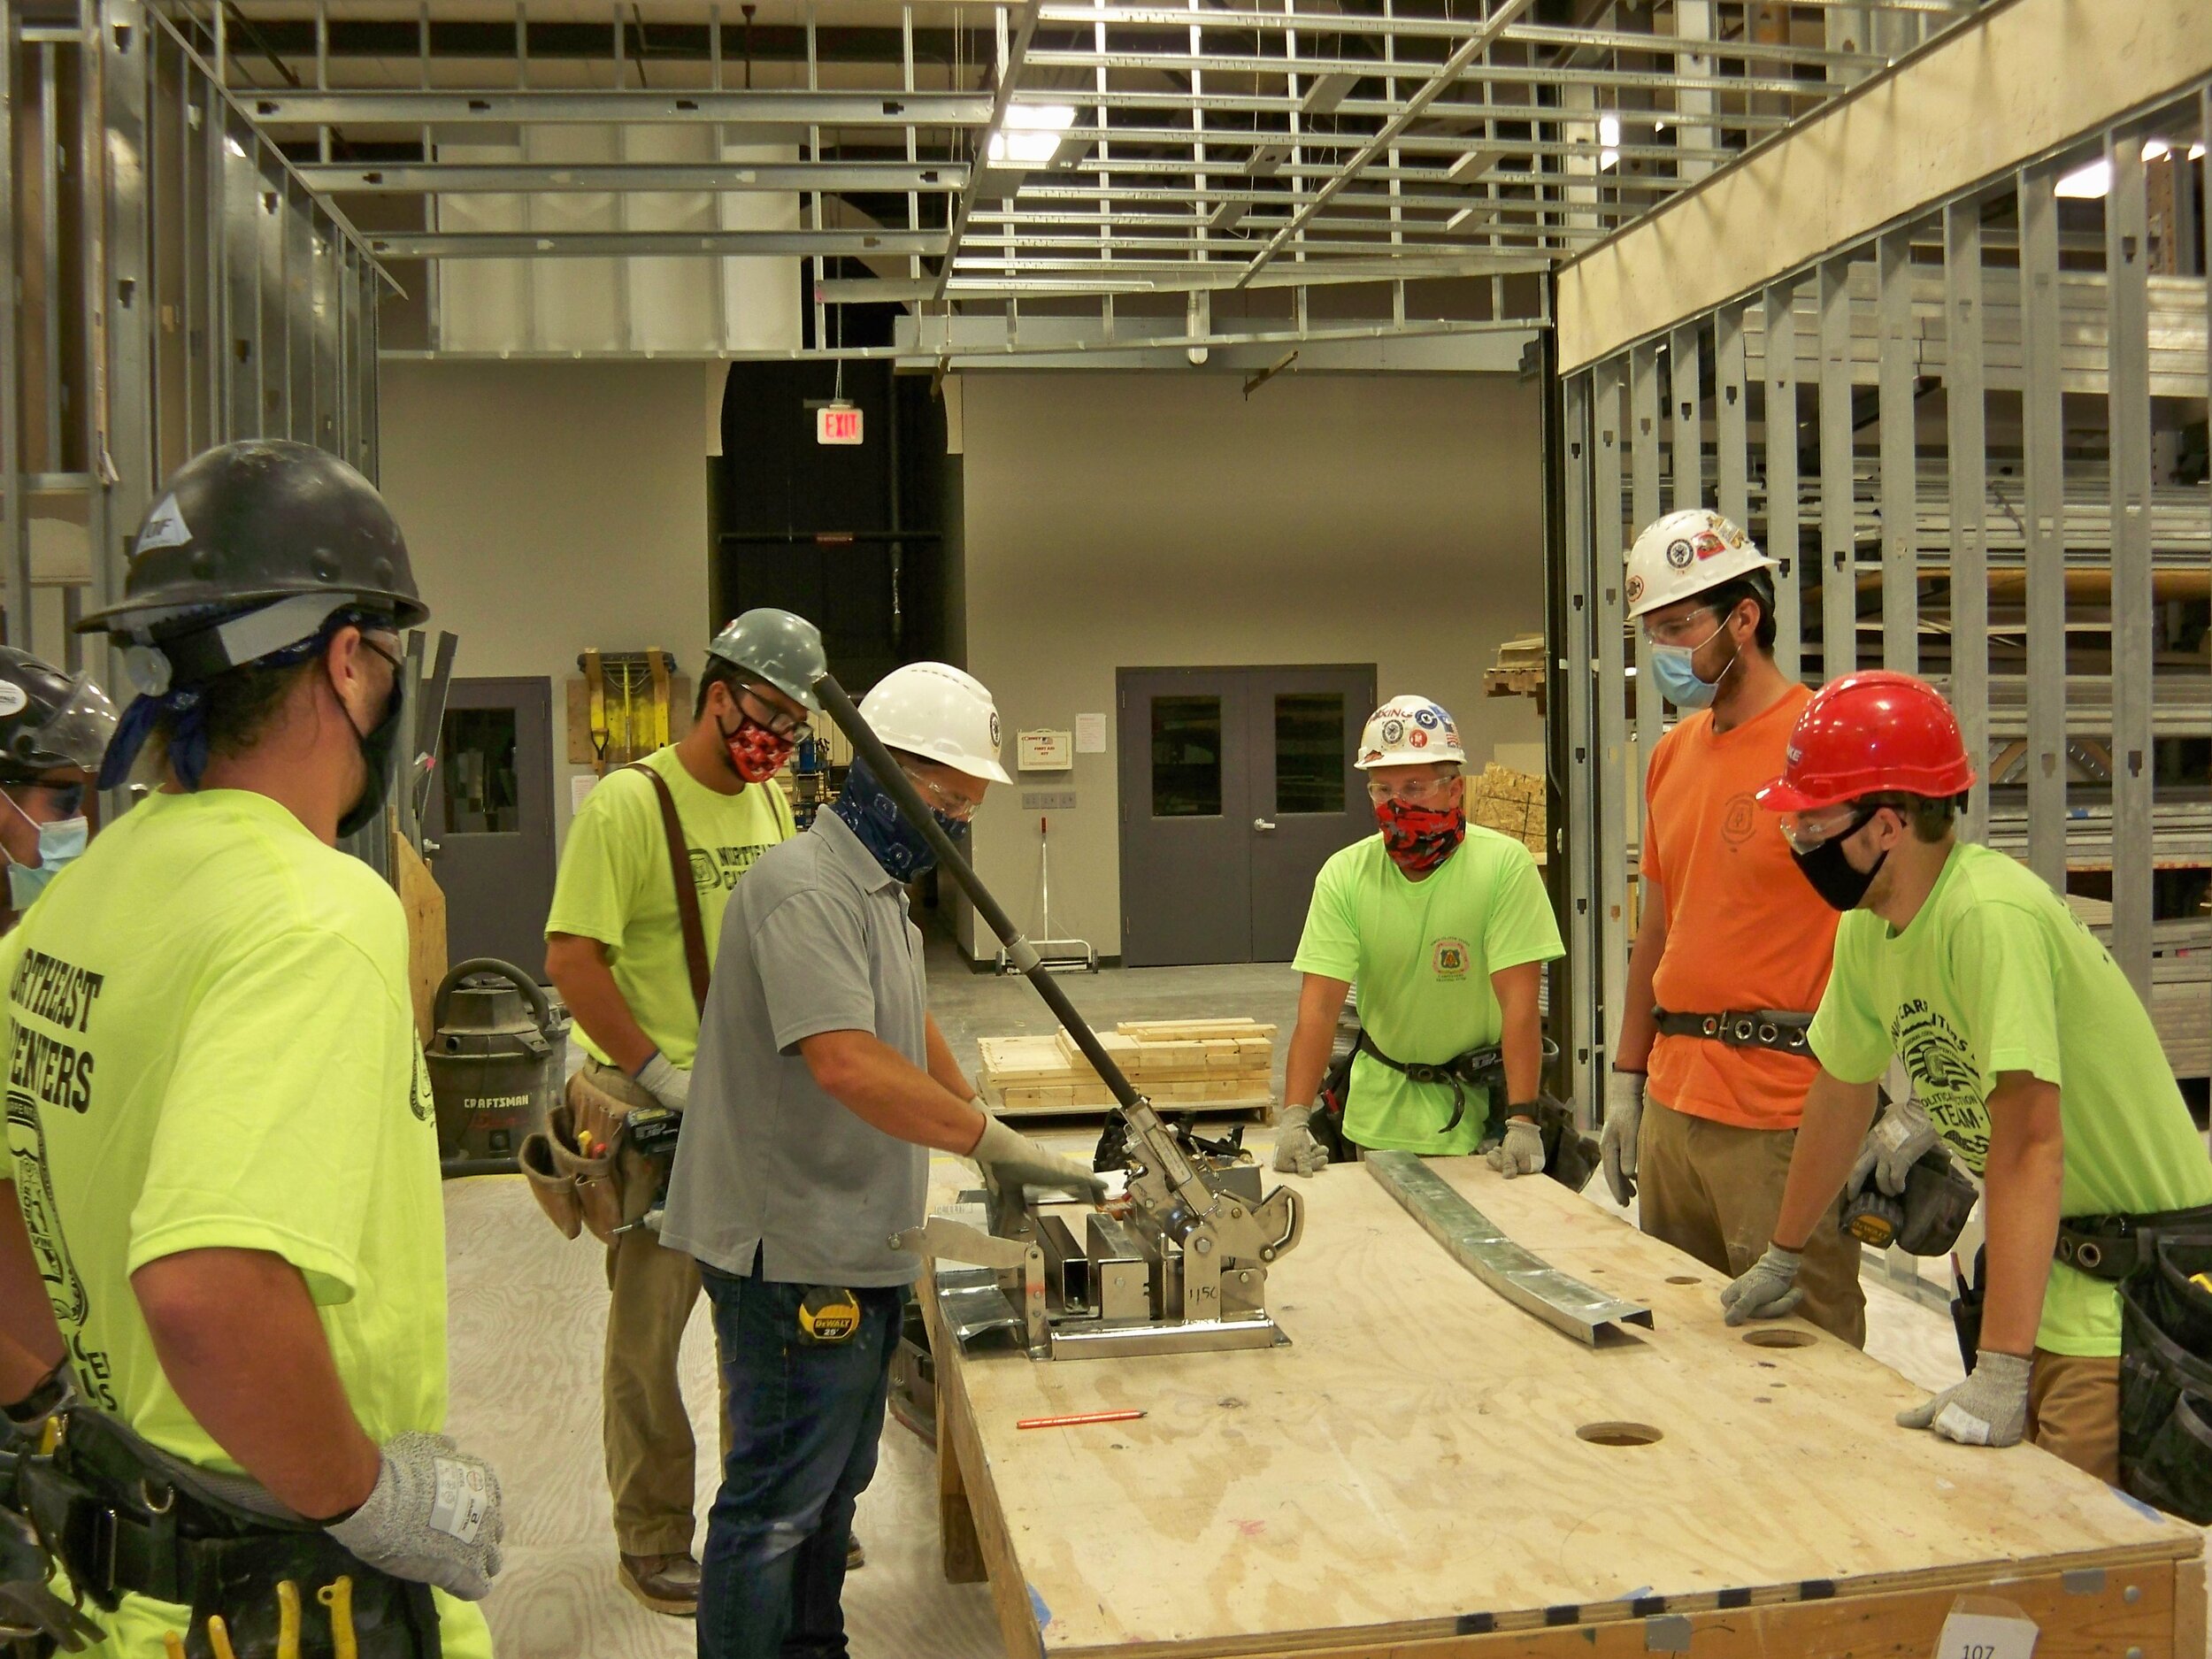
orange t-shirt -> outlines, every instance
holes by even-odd
[[[1648,769],[1641,872],[1662,887],[1669,935],[1654,981],[1656,1002],[1670,1011],[1699,1013],[1765,1009],[1808,1013],[1816,1010],[1828,977],[1839,918],[1795,868],[1776,817],[1758,806],[1753,792],[1783,772],[1787,735],[1812,692],[1794,685],[1772,707],[1725,733],[1714,733],[1709,710],[1683,718],[1658,744]],[[1650,1096],[1678,1110],[1738,1126],[1778,1130],[1796,1127],[1816,1064],[1811,1060],[1694,1037],[1660,1036],[1648,1060]]]

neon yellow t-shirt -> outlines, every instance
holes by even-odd
[[[1356,983],[1362,1027],[1385,1053],[1403,1063],[1437,1064],[1499,1042],[1502,1014],[1488,976],[1505,968],[1560,957],[1564,950],[1541,877],[1526,847],[1494,831],[1471,826],[1460,849],[1422,882],[1409,880],[1390,860],[1379,833],[1333,854],[1320,871],[1294,966],[1300,972]],[[1362,1052],[1352,1071],[1344,1132],[1359,1145],[1439,1156],[1471,1153],[1483,1139],[1492,1103],[1471,1090],[1460,1124],[1445,1134],[1453,1099],[1449,1084],[1418,1084]]]
[[[617,769],[594,787],[570,826],[545,932],[588,937],[604,944],[614,980],[641,1028],[672,1065],[691,1067],[697,1042],[698,1017],[685,956],[666,836],[657,793],[649,779]],[[667,780],[687,841],[710,964],[714,961],[728,895],[761,852],[795,833],[791,809],[781,787],[772,782],[724,795],[693,779],[671,745],[656,751],[643,761]],[[580,1021],[575,1027],[580,1042],[603,1064],[611,1059]]]
[[[2063,1158],[2061,1215],[2145,1214],[2212,1203],[2212,1161],[2193,1125],[2149,1015],[2111,956],[2041,878],[2008,856],[1978,844],[1955,847],[1923,908],[1901,933],[1864,910],[1846,915],[1837,935],[1832,974],[1809,1035],[1822,1066],[1843,1082],[1874,1081],[1895,1056],[1902,1059],[1931,1119],[1976,1175],[1982,1173],[1991,1138],[1986,1101],[1998,1073],[2022,1071],[2060,1088]],[[2053,1263],[2036,1344],[2060,1355],[2114,1356],[2122,1349],[2117,1287]]]
[[[0,944],[10,1021],[7,1128],[14,1188],[84,1396],[170,1453],[211,1470],[238,1471],[169,1386],[129,1282],[133,1271],[164,1256],[207,1248],[267,1251],[296,1265],[309,1286],[349,1404],[371,1440],[442,1428],[448,1404],[444,1231],[435,1125],[410,1002],[405,918],[396,895],[367,866],[318,841],[285,807],[255,792],[154,795],[105,829]],[[162,1631],[182,1628],[183,1612],[133,1596],[112,1619],[102,1653],[159,1659]],[[444,1651],[458,1659],[491,1652],[480,1610],[440,1595]]]

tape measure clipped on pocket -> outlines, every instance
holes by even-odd
[[[836,1345],[850,1340],[860,1327],[861,1310],[856,1294],[849,1288],[810,1286],[804,1289],[797,1312],[798,1333],[801,1342],[809,1345]]]

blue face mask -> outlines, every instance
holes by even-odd
[[[903,884],[933,868],[936,856],[920,832],[906,821],[896,803],[862,759],[856,757],[832,811],[849,827],[887,874]],[[947,820],[936,815],[941,826]]]
[[[10,795],[9,805],[27,822],[34,823],[37,830],[40,862],[33,867],[9,861],[8,874],[12,907],[19,915],[27,910],[61,868],[82,854],[88,841],[88,820],[81,816],[38,824]]]
[[[1694,652],[1709,642],[1725,626],[1724,620],[1694,646],[1653,644],[1650,649],[1651,670],[1657,689],[1668,703],[1683,710],[1696,710],[1710,707],[1717,698],[1720,682],[1735,664],[1734,657],[1714,681],[1707,682],[1696,674],[1693,663]]]

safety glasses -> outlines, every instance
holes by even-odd
[[[1780,825],[1782,834],[1793,851],[1807,856],[1824,843],[1855,833],[1881,809],[1877,806],[1862,806],[1858,802],[1846,802],[1825,807],[1782,815]]]
[[[905,767],[902,771],[907,779],[940,815],[947,818],[964,824],[972,820],[980,805],[980,801],[956,794]]]
[[[1391,783],[1371,781],[1366,787],[1371,802],[1379,805],[1394,799],[1409,806],[1421,807],[1441,806],[1448,798],[1451,790],[1460,780],[1457,777],[1439,780],[1412,780]]]
[[[805,717],[792,715],[778,708],[755,685],[748,684],[739,687],[739,709],[746,718],[780,739],[795,743],[805,741],[810,734],[810,726]]]

